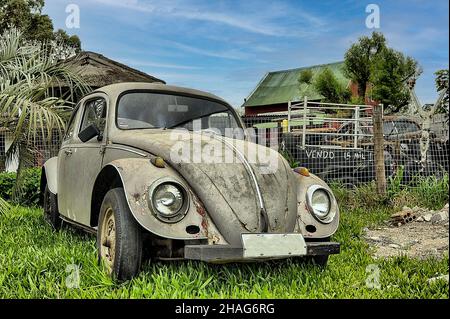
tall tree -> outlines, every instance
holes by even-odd
[[[64,46],[74,48],[74,50],[77,54],[81,49],[81,42],[77,35],[70,36],[63,30],[59,30],[55,32],[51,18],[47,15],[42,14],[42,10],[44,6],[44,0],[0,0],[0,35],[12,26],[23,31],[23,35],[26,39],[44,42],[57,41],[59,46]]]
[[[387,46],[387,42],[383,34],[374,31],[371,37],[364,36],[360,38],[357,43],[353,44],[345,54],[345,63],[344,70],[348,77],[358,84],[358,96],[365,97],[369,82],[372,91],[372,95],[374,99],[385,105],[385,109],[391,111],[396,112],[408,105],[409,99],[409,92],[407,86],[408,79],[420,75],[421,71],[417,61]]]
[[[371,74],[371,66],[374,58],[382,49],[386,47],[386,40],[383,34],[376,32],[374,32],[371,37],[364,36],[359,38],[358,42],[352,45],[345,54],[344,71],[349,78],[358,85],[358,95],[363,98],[364,98]]]
[[[372,98],[383,104],[386,110],[393,112],[397,112],[409,104],[410,98],[410,92],[407,85],[407,80],[417,75],[421,72],[417,62],[412,58],[390,48],[384,47],[372,60],[370,72],[370,81],[373,86],[372,91]]]

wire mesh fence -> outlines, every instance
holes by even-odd
[[[336,182],[351,187],[376,180],[376,165],[374,151],[373,107],[364,105],[348,105],[312,102],[289,104],[288,111],[256,116],[242,117],[246,126],[254,128],[258,136],[270,141],[273,149],[273,139],[278,139],[277,148],[293,166],[304,166],[327,182]],[[412,186],[422,178],[431,176],[441,179],[449,172],[449,162],[448,123],[444,117],[438,117],[432,126],[433,131],[423,131],[418,118],[397,115],[383,117],[383,127],[384,169],[388,182],[397,181],[404,185]]]
[[[290,104],[287,112],[269,113],[257,116],[243,116],[242,120],[247,128],[251,128],[254,135],[253,141],[262,144],[278,151],[288,160],[292,167],[301,166],[306,167],[312,172],[328,182],[337,182],[349,187],[356,186],[376,180],[376,165],[374,151],[373,113],[372,106],[360,105],[346,105],[306,101],[298,104]],[[449,172],[449,148],[448,117],[438,115],[434,117],[431,131],[422,131],[419,118],[400,116],[384,116],[383,121],[384,168],[388,182],[395,179],[405,185],[413,185],[419,178],[433,176],[439,179],[444,177]],[[34,166],[41,166],[48,159],[58,154],[61,138],[57,131],[53,133],[51,142],[38,136],[32,145]],[[12,132],[4,129],[0,131],[0,171],[16,171],[19,154],[6,163],[6,153],[12,141]]]
[[[56,129],[52,134],[50,141],[45,137],[43,137],[38,134],[29,144],[28,148],[31,155],[30,162],[26,164],[37,167],[41,167],[45,162],[47,160],[52,157],[57,156],[61,143],[61,134]],[[20,154],[13,154],[7,161],[7,152],[11,146],[13,139],[13,132],[6,129],[0,130],[0,172],[5,171],[12,172],[16,171],[19,165],[19,158]]]

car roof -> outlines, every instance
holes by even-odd
[[[122,83],[113,84],[96,89],[93,93],[100,92],[113,95],[119,95],[127,91],[139,90],[160,91],[158,92],[177,93],[183,95],[191,95],[205,98],[219,101],[231,107],[228,102],[217,96],[213,94],[206,92],[194,89],[163,84],[164,83],[156,83],[134,82],[126,82]]]
[[[418,122],[418,118],[417,117],[401,115],[386,115],[388,116],[384,116],[383,119],[385,121],[407,121]]]

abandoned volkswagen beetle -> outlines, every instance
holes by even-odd
[[[339,212],[336,200],[328,186],[305,168],[292,170],[286,160],[275,150],[250,142],[251,134],[245,131],[240,117],[228,103],[214,95],[195,90],[154,83],[120,83],[100,88],[83,98],[76,107],[68,124],[58,156],[44,163],[41,183],[44,211],[47,220],[57,229],[64,222],[80,227],[97,235],[98,258],[112,276],[120,280],[126,280],[138,274],[143,256],[163,260],[186,259],[216,263],[257,261],[286,258],[311,259],[320,264],[325,264],[330,254],[339,253],[339,244],[329,241],[339,225]],[[225,134],[227,130],[233,132],[231,138]]]

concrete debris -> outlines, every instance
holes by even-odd
[[[439,258],[448,255],[449,247],[449,206],[448,204],[440,210],[434,211],[429,209],[417,207],[410,208],[406,206],[399,212],[391,216],[390,220],[386,223],[386,227],[370,229],[364,231],[364,236],[367,241],[374,249],[374,259],[406,255],[413,258],[425,259],[430,257]]]
[[[449,205],[448,203],[439,211],[429,210],[425,208],[421,208],[417,206],[411,208],[407,206],[404,206],[401,211],[396,213],[391,216],[390,223],[392,225],[400,227],[401,226],[414,221],[421,222],[444,223],[449,220]]]
[[[445,211],[441,211],[441,212],[434,214],[431,218],[431,222],[436,223],[446,221],[449,219],[449,213]]]

